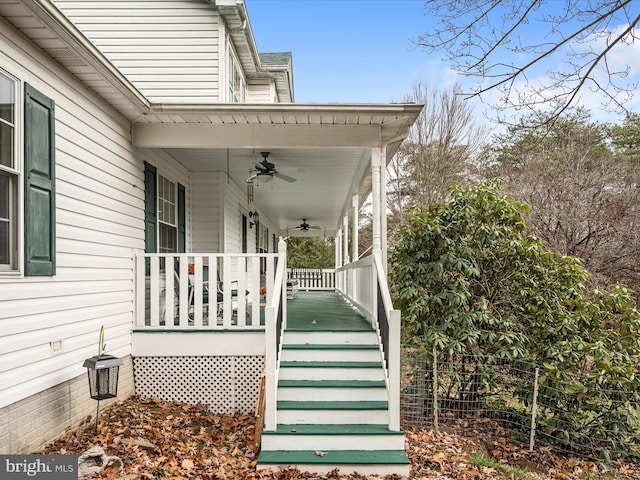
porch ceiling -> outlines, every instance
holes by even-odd
[[[287,227],[296,227],[305,218],[310,225],[322,227],[305,233],[290,229],[289,235],[334,235],[345,214],[350,214],[353,194],[358,193],[362,204],[371,190],[370,167],[372,148],[387,146],[387,162],[392,157],[423,106],[411,104],[369,105],[327,105],[273,104],[263,105],[231,104],[210,106],[155,106],[149,114],[139,118],[133,128],[133,139],[135,147],[161,149],[194,174],[206,171],[223,171],[244,192],[247,188],[246,181],[255,163],[263,160],[259,152],[270,151],[269,159],[279,172],[297,178],[293,184],[277,178],[265,183],[257,179],[254,183],[254,202],[261,214],[269,218],[277,227],[282,235],[287,234]]]

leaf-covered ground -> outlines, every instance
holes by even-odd
[[[105,480],[133,480],[156,479],[189,480],[234,479],[373,479],[355,474],[344,476],[337,473],[320,477],[312,473],[287,470],[281,472],[255,471],[257,453],[253,445],[255,417],[243,415],[219,415],[211,413],[203,406],[136,397],[112,405],[101,413],[97,433],[93,422],[70,432],[38,453],[61,454],[81,454],[93,446],[101,446],[109,456],[117,456],[122,460],[123,468],[113,465],[93,477]],[[480,430],[473,430],[463,421],[438,433],[426,430],[407,430],[406,445],[411,462],[411,479],[467,480],[520,479],[526,480],[547,479],[583,480],[588,479],[610,479],[623,480],[640,479],[640,467],[621,464],[605,467],[589,461],[558,456],[545,449],[531,451],[508,440],[508,432],[487,425]]]

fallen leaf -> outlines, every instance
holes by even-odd
[[[324,452],[316,450],[314,453],[317,457],[318,456],[322,457],[328,454],[328,452]]]

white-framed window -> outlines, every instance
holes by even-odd
[[[230,49],[229,52],[228,68],[229,90],[229,101],[233,103],[246,103],[246,83],[239,63],[232,49]]]
[[[17,114],[16,103],[17,81],[0,71],[0,271],[11,271],[17,269],[18,244],[18,198],[20,174],[16,148],[16,118]]]
[[[158,194],[157,198],[158,204],[158,243],[159,253],[178,253],[178,221],[177,198],[177,184],[166,178],[158,174]]]
[[[56,274],[55,145],[55,101],[28,83],[20,81],[4,71],[0,71],[0,272],[21,272],[26,276],[52,276]]]

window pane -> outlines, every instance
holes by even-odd
[[[0,164],[9,167],[14,167],[14,146],[13,142],[14,134],[14,128],[4,123],[0,122]]]
[[[166,177],[159,176],[158,183],[158,219],[162,222],[176,226],[176,184],[165,178]]]
[[[10,232],[9,223],[4,221],[0,220],[0,265],[6,265],[10,264]]]
[[[13,126],[14,120],[14,108],[15,102],[14,83],[12,80],[0,73],[0,118]]]
[[[11,206],[10,197],[10,178],[5,175],[0,175],[0,265],[6,265],[11,264],[11,234],[10,211]]]
[[[160,247],[159,249],[160,253],[177,253],[177,228],[161,223],[159,230],[159,243]]]
[[[166,207],[165,202],[162,198],[158,198],[158,219],[161,221],[165,221],[165,217]]]

